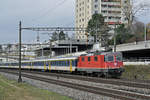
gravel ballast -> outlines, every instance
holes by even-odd
[[[102,88],[101,87],[108,89],[114,89],[126,91],[134,92],[143,94],[148,95],[150,95],[150,90],[149,89],[137,88],[125,86],[119,85],[120,86],[116,85],[108,84],[98,83],[92,82],[84,81],[73,79],[69,79],[61,77],[59,77],[59,80],[63,81],[68,82],[79,84],[81,84],[82,86],[82,84],[90,86],[98,87]],[[49,76],[48,74],[48,76],[36,74],[36,76],[47,78],[52,79],[58,79],[58,77],[53,76]],[[28,72],[27,74],[29,74]],[[30,75],[32,75],[31,73]]]
[[[78,90],[65,87],[52,84],[48,83],[35,80],[23,77],[22,78],[23,82],[30,84],[30,85],[35,86],[39,88],[48,90],[54,92],[58,93],[62,95],[70,97],[74,100],[118,100],[113,98],[112,98],[99,95],[98,95],[91,93]],[[0,74],[6,77],[11,80],[15,80],[18,81],[18,76],[14,75],[1,72],[0,73]],[[64,80],[62,77],[61,80]]]

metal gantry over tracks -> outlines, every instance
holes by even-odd
[[[38,31],[82,31],[86,32],[86,28],[76,27],[22,27],[22,24],[20,20],[19,25],[19,75],[18,82],[22,82],[21,73],[21,48],[22,42],[21,44],[22,41],[21,40],[22,36],[21,38],[22,32],[22,30],[27,30],[36,31],[40,32]],[[101,30],[97,28],[96,30],[100,30],[99,31]],[[93,28],[92,30],[94,30]]]

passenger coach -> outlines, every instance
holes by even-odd
[[[66,57],[62,58],[44,59],[34,60],[26,61],[22,61],[22,69],[30,69],[39,70],[43,70],[48,71],[46,70],[53,71],[60,71],[65,72],[63,71],[78,73],[90,73],[94,75],[101,76],[111,75],[112,76],[120,76],[123,71],[124,71],[123,66],[122,58],[122,54],[119,52],[111,53],[113,52],[103,52],[105,53],[99,52],[101,53],[92,53],[85,55],[84,55],[77,57]],[[7,63],[0,63],[0,67],[3,68],[18,68],[18,62],[11,62]]]

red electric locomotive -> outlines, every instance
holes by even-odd
[[[98,76],[106,76],[117,77],[122,75],[120,74],[124,71],[123,67],[122,54],[119,52],[113,52],[115,53],[109,52],[105,52],[101,53],[91,54],[80,56],[78,59],[77,70],[81,72],[90,73],[94,74]]]

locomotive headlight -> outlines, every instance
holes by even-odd
[[[114,65],[117,66],[117,62],[115,62]]]

